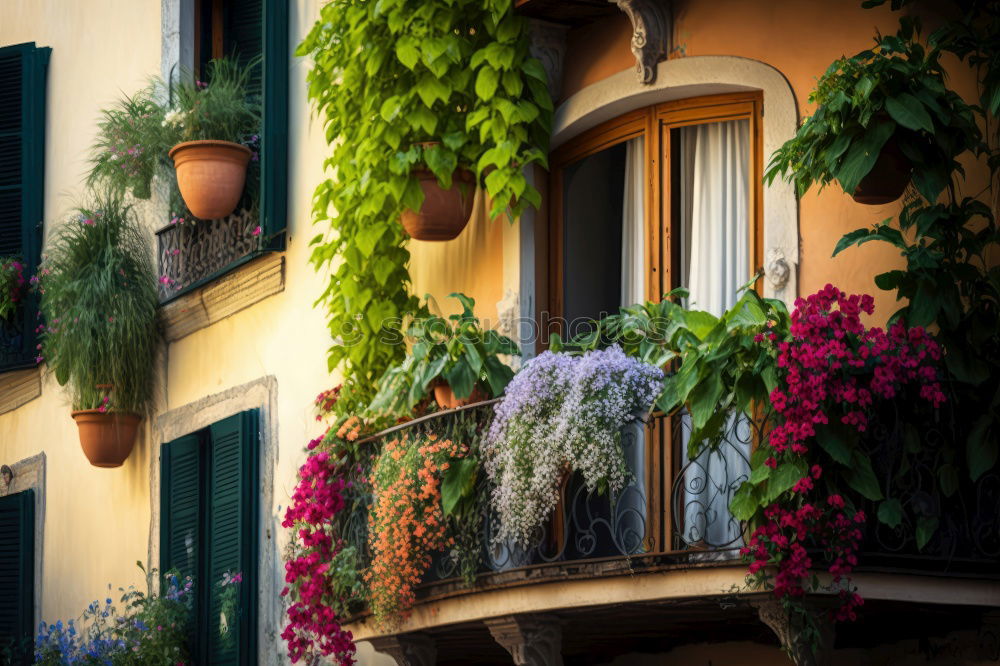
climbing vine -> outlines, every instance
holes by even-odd
[[[402,210],[419,208],[424,194],[410,170],[426,165],[447,188],[457,167],[474,171],[492,201],[491,216],[516,218],[527,205],[538,205],[541,196],[524,178],[523,167],[545,163],[552,108],[542,64],[530,56],[525,22],[504,0],[385,0],[376,3],[333,0],[321,9],[320,18],[299,47],[298,55],[310,55],[314,62],[308,76],[309,94],[320,114],[332,152],[325,164],[333,173],[314,192],[314,220],[329,227],[312,239],[314,266],[332,268],[328,285],[319,300],[327,308],[329,329],[335,341],[328,354],[329,369],[342,368],[345,386],[339,401],[346,413],[355,413],[370,401],[377,381],[386,368],[402,360],[404,350],[399,333],[403,319],[418,310],[417,300],[409,294],[407,236],[398,222]],[[433,149],[420,144],[436,141]]]

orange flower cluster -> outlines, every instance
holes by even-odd
[[[440,489],[442,476],[452,461],[467,456],[468,446],[447,440],[438,440],[434,434],[424,435],[404,435],[387,443],[376,463],[372,478],[375,501],[369,516],[369,536],[372,554],[372,563],[366,575],[370,593],[370,606],[377,622],[383,626],[394,624],[407,615],[415,600],[415,590],[431,562],[431,554],[453,545],[453,539],[447,536],[446,519],[442,511]]]

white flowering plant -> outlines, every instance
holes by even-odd
[[[664,376],[661,369],[625,355],[619,346],[578,355],[548,351],[529,361],[509,384],[482,447],[484,467],[493,484],[492,503],[499,518],[498,542],[508,541],[527,548],[558,503],[561,483],[567,474],[579,471],[590,491],[618,493],[629,480],[620,439],[621,430],[629,421],[646,416],[662,388]]]

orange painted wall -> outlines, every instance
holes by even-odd
[[[899,15],[884,7],[872,10],[860,9],[860,0],[711,0],[674,0],[674,52],[671,57],[730,55],[755,59],[777,68],[788,80],[794,92],[800,117],[812,111],[807,99],[816,82],[832,61],[843,55],[851,55],[870,46],[877,30],[887,34],[896,31]],[[897,251],[874,243],[831,257],[836,241],[845,233],[892,216],[899,210],[899,204],[874,207],[857,204],[835,185],[822,192],[810,191],[800,201],[800,239],[799,294],[809,295],[831,282],[849,292],[871,293],[876,296],[876,320],[885,320],[896,308],[893,295],[877,289],[872,281],[875,274],[903,265]],[[611,74],[635,67],[629,44],[631,34],[627,19],[619,17],[570,32],[568,39],[562,99]],[[976,96],[970,71],[951,61],[949,85],[970,101]],[[985,172],[973,169],[965,193],[976,192],[984,181]],[[919,5],[927,34],[937,20],[926,14],[929,2]]]

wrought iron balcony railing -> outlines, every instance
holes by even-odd
[[[749,475],[750,450],[766,435],[765,426],[745,417],[731,418],[726,442],[690,461],[687,457],[689,422],[685,416],[654,416],[649,423],[633,422],[624,427],[621,440],[631,480],[621,492],[611,496],[587,491],[582,479],[572,475],[564,482],[561,501],[554,515],[528,549],[496,542],[498,519],[490,507],[491,483],[481,475],[477,492],[482,517],[475,534],[455,535],[478,542],[480,557],[477,575],[498,576],[521,568],[542,569],[553,565],[572,566],[577,575],[596,575],[600,570],[635,569],[664,564],[723,563],[738,559],[746,528],[728,511],[732,496]],[[907,450],[903,426],[891,420],[874,423],[865,442],[882,482],[912,510],[941,516],[939,530],[923,548],[917,548],[917,526],[906,522],[893,530],[875,520],[875,512],[870,510],[860,566],[883,570],[952,572],[995,575],[1000,561],[1000,475],[994,472],[964,483],[950,497],[941,492],[934,461],[909,460],[911,474],[898,474]],[[485,433],[494,410],[492,401],[437,413],[385,431],[368,440],[373,446],[406,430],[459,439],[474,447]],[[425,586],[461,588],[459,562],[450,553],[440,553],[425,576]],[[348,520],[348,540],[366,550],[368,522],[364,505]],[[946,442],[947,423],[918,434],[929,444]]]
[[[262,235],[259,223],[259,218],[256,212],[243,209],[221,219],[216,220],[170,224],[156,232],[161,302],[166,302],[191,289],[206,283],[238,265],[262,253]]]

